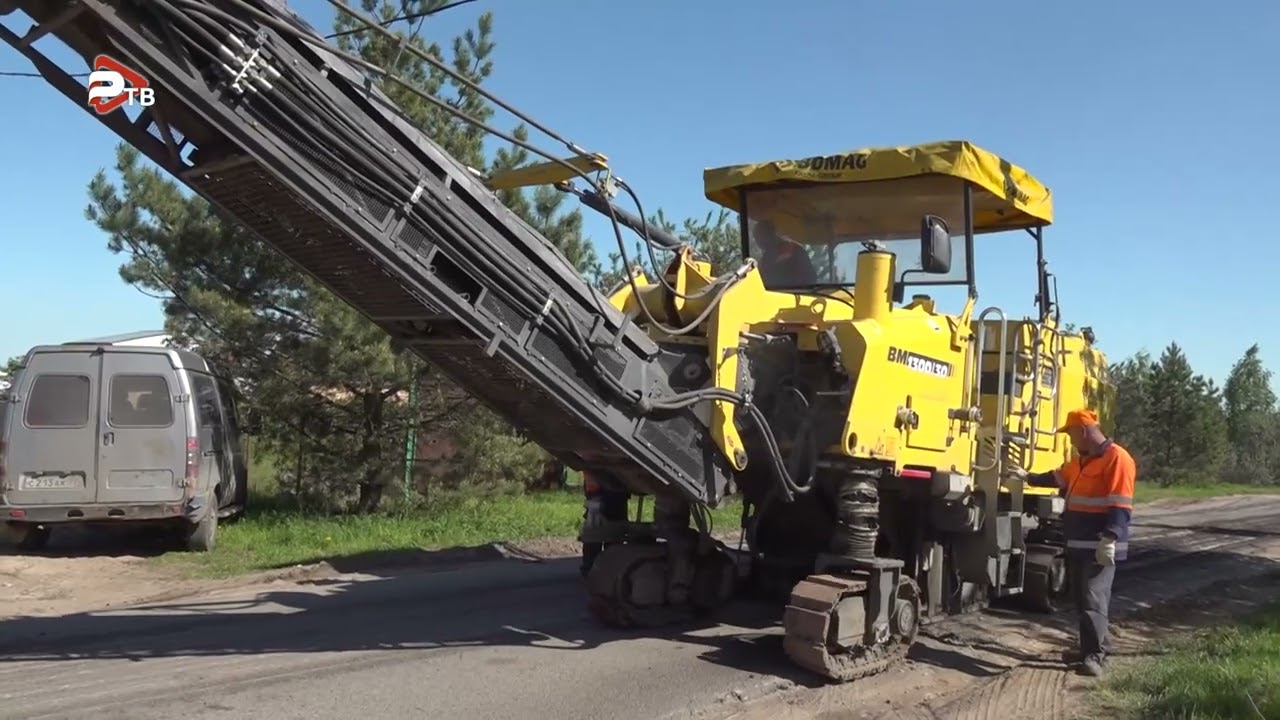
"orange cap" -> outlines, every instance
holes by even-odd
[[[1098,424],[1098,419],[1095,413],[1087,409],[1077,409],[1069,412],[1065,423],[1058,430],[1059,434],[1065,432],[1070,428],[1075,427],[1083,427]]]

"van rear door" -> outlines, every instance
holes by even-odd
[[[94,502],[98,433],[99,357],[90,351],[60,351],[54,352],[37,352],[30,359],[11,393],[16,402],[12,407],[7,448],[5,455],[5,476],[12,479],[12,489],[4,494],[10,505],[81,505]]]
[[[176,402],[176,397],[183,394],[176,371],[167,353],[112,351],[103,354],[102,375],[103,394],[98,459],[99,488],[97,498],[99,503],[122,504],[129,503],[178,502],[182,499],[186,454],[187,427],[182,405]]]

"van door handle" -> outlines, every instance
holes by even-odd
[[[217,454],[217,450],[206,450],[202,452],[202,457],[212,457]]]
[[[107,432],[103,434],[103,442],[104,446],[113,444],[114,440],[114,432]]]

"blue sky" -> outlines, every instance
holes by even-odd
[[[793,3],[655,0],[643,3],[479,0],[427,23],[424,31],[445,40],[486,10],[495,12],[496,66],[490,89],[584,147],[607,154],[617,172],[639,190],[647,211],[661,207],[672,217],[706,214],[700,175],[705,167],[945,139],[969,139],[1028,169],[1055,192],[1056,222],[1046,236],[1066,321],[1094,326],[1101,346],[1113,360],[1178,340],[1197,369],[1221,380],[1239,355],[1254,341],[1280,370],[1280,338],[1263,322],[1280,308],[1266,277],[1280,277],[1280,240],[1263,214],[1274,208],[1280,149],[1272,134],[1280,108],[1274,73],[1280,66],[1280,4],[1244,1],[1217,6],[1189,3],[1057,3],[797,0]],[[39,79],[0,78],[0,83],[22,102],[0,117],[0,198],[5,271],[0,286],[0,358],[33,345],[162,326],[157,303],[121,282],[104,236],[83,217],[87,183],[97,169],[112,162],[115,136]],[[981,300],[1019,316],[1033,312],[1033,245],[1021,234],[984,237],[977,254]],[[293,0],[290,4],[326,33],[333,13],[325,0]],[[0,71],[29,70],[25,58],[6,46],[0,49]],[[602,252],[614,246],[606,222],[591,219],[588,228]],[[0,21],[22,32],[27,20],[17,13]]]

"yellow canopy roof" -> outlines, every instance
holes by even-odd
[[[781,182],[852,183],[890,180],[925,175],[945,175],[969,181],[974,187],[974,232],[1016,229],[1052,223],[1052,192],[1025,170],[967,141],[941,141],[921,145],[886,148],[864,148],[833,155],[708,169],[704,170],[704,188],[707,199],[739,213],[739,190]]]

